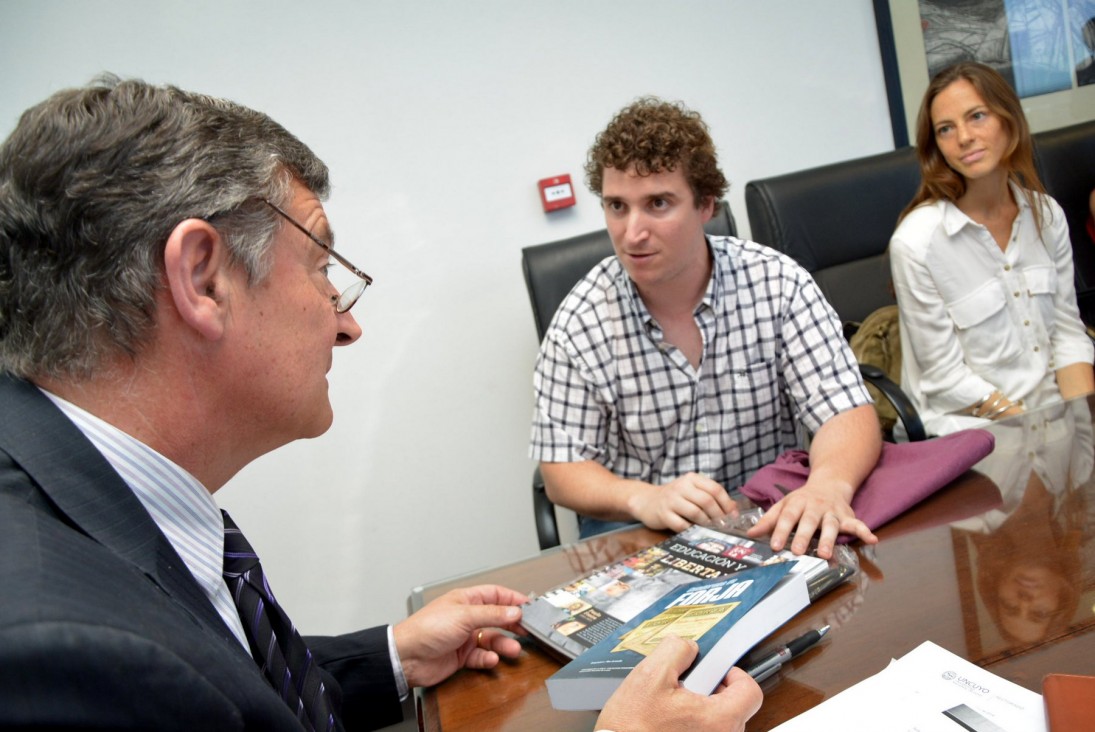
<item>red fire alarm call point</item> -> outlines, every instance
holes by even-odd
[[[576,201],[570,177],[569,175],[561,175],[543,179],[538,182],[544,212],[549,212],[575,205]]]

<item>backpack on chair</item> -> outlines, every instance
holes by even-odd
[[[889,305],[877,309],[862,322],[851,336],[849,340],[852,351],[859,363],[879,367],[895,384],[900,384],[901,370],[901,345],[899,331],[898,309],[896,305]],[[899,416],[890,401],[869,382],[867,388],[871,396],[883,430],[887,434],[891,433]]]

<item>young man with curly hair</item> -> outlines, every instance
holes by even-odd
[[[849,506],[852,496],[878,459],[881,443],[878,421],[837,317],[808,274],[790,259],[764,246],[732,237],[707,237],[703,228],[729,185],[719,168],[713,142],[700,115],[680,105],[645,97],[620,111],[592,145],[586,167],[588,186],[600,197],[615,255],[598,264],[564,299],[544,338],[535,371],[536,406],[530,455],[539,461],[550,499],[579,513],[583,537],[636,520],[654,529],[679,530],[723,516],[736,508],[730,493],[782,451],[801,445],[801,430],[810,437],[811,475],[806,485],[775,505],[753,529],[754,536],[770,534],[773,548],[782,549],[793,531],[792,551],[802,553],[816,532],[821,556],[830,556],[838,533],[851,533],[868,542],[877,540]]]

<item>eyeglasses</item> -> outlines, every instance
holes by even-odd
[[[368,286],[372,284],[373,278],[363,272],[334,250],[332,246],[322,241],[278,206],[263,198],[263,202],[329,254],[334,259],[351,272],[355,277],[354,281],[345,288],[340,288],[340,295],[332,295],[331,300],[337,313],[344,313],[350,310]]]

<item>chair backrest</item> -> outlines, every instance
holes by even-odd
[[[906,147],[895,151],[749,182],[744,190],[752,239],[791,256],[813,275],[824,294],[843,321],[862,321],[877,308],[893,304],[887,248],[899,215],[915,194],[920,178],[914,147]]]
[[[570,238],[523,248],[522,261],[525,280],[530,299],[538,337],[541,341],[555,312],[573,287],[600,261],[613,254],[613,247],[607,230],[600,230]],[[704,228],[709,235],[730,236],[736,235],[736,226],[727,201],[721,201],[716,205],[715,214]]]
[[[1047,192],[1063,207],[1069,227],[1072,243],[1077,293],[1086,322],[1095,322],[1095,245],[1087,238],[1086,219],[1089,214],[1089,197],[1095,186],[1095,120],[1054,130],[1037,133],[1033,137],[1039,174]]]

